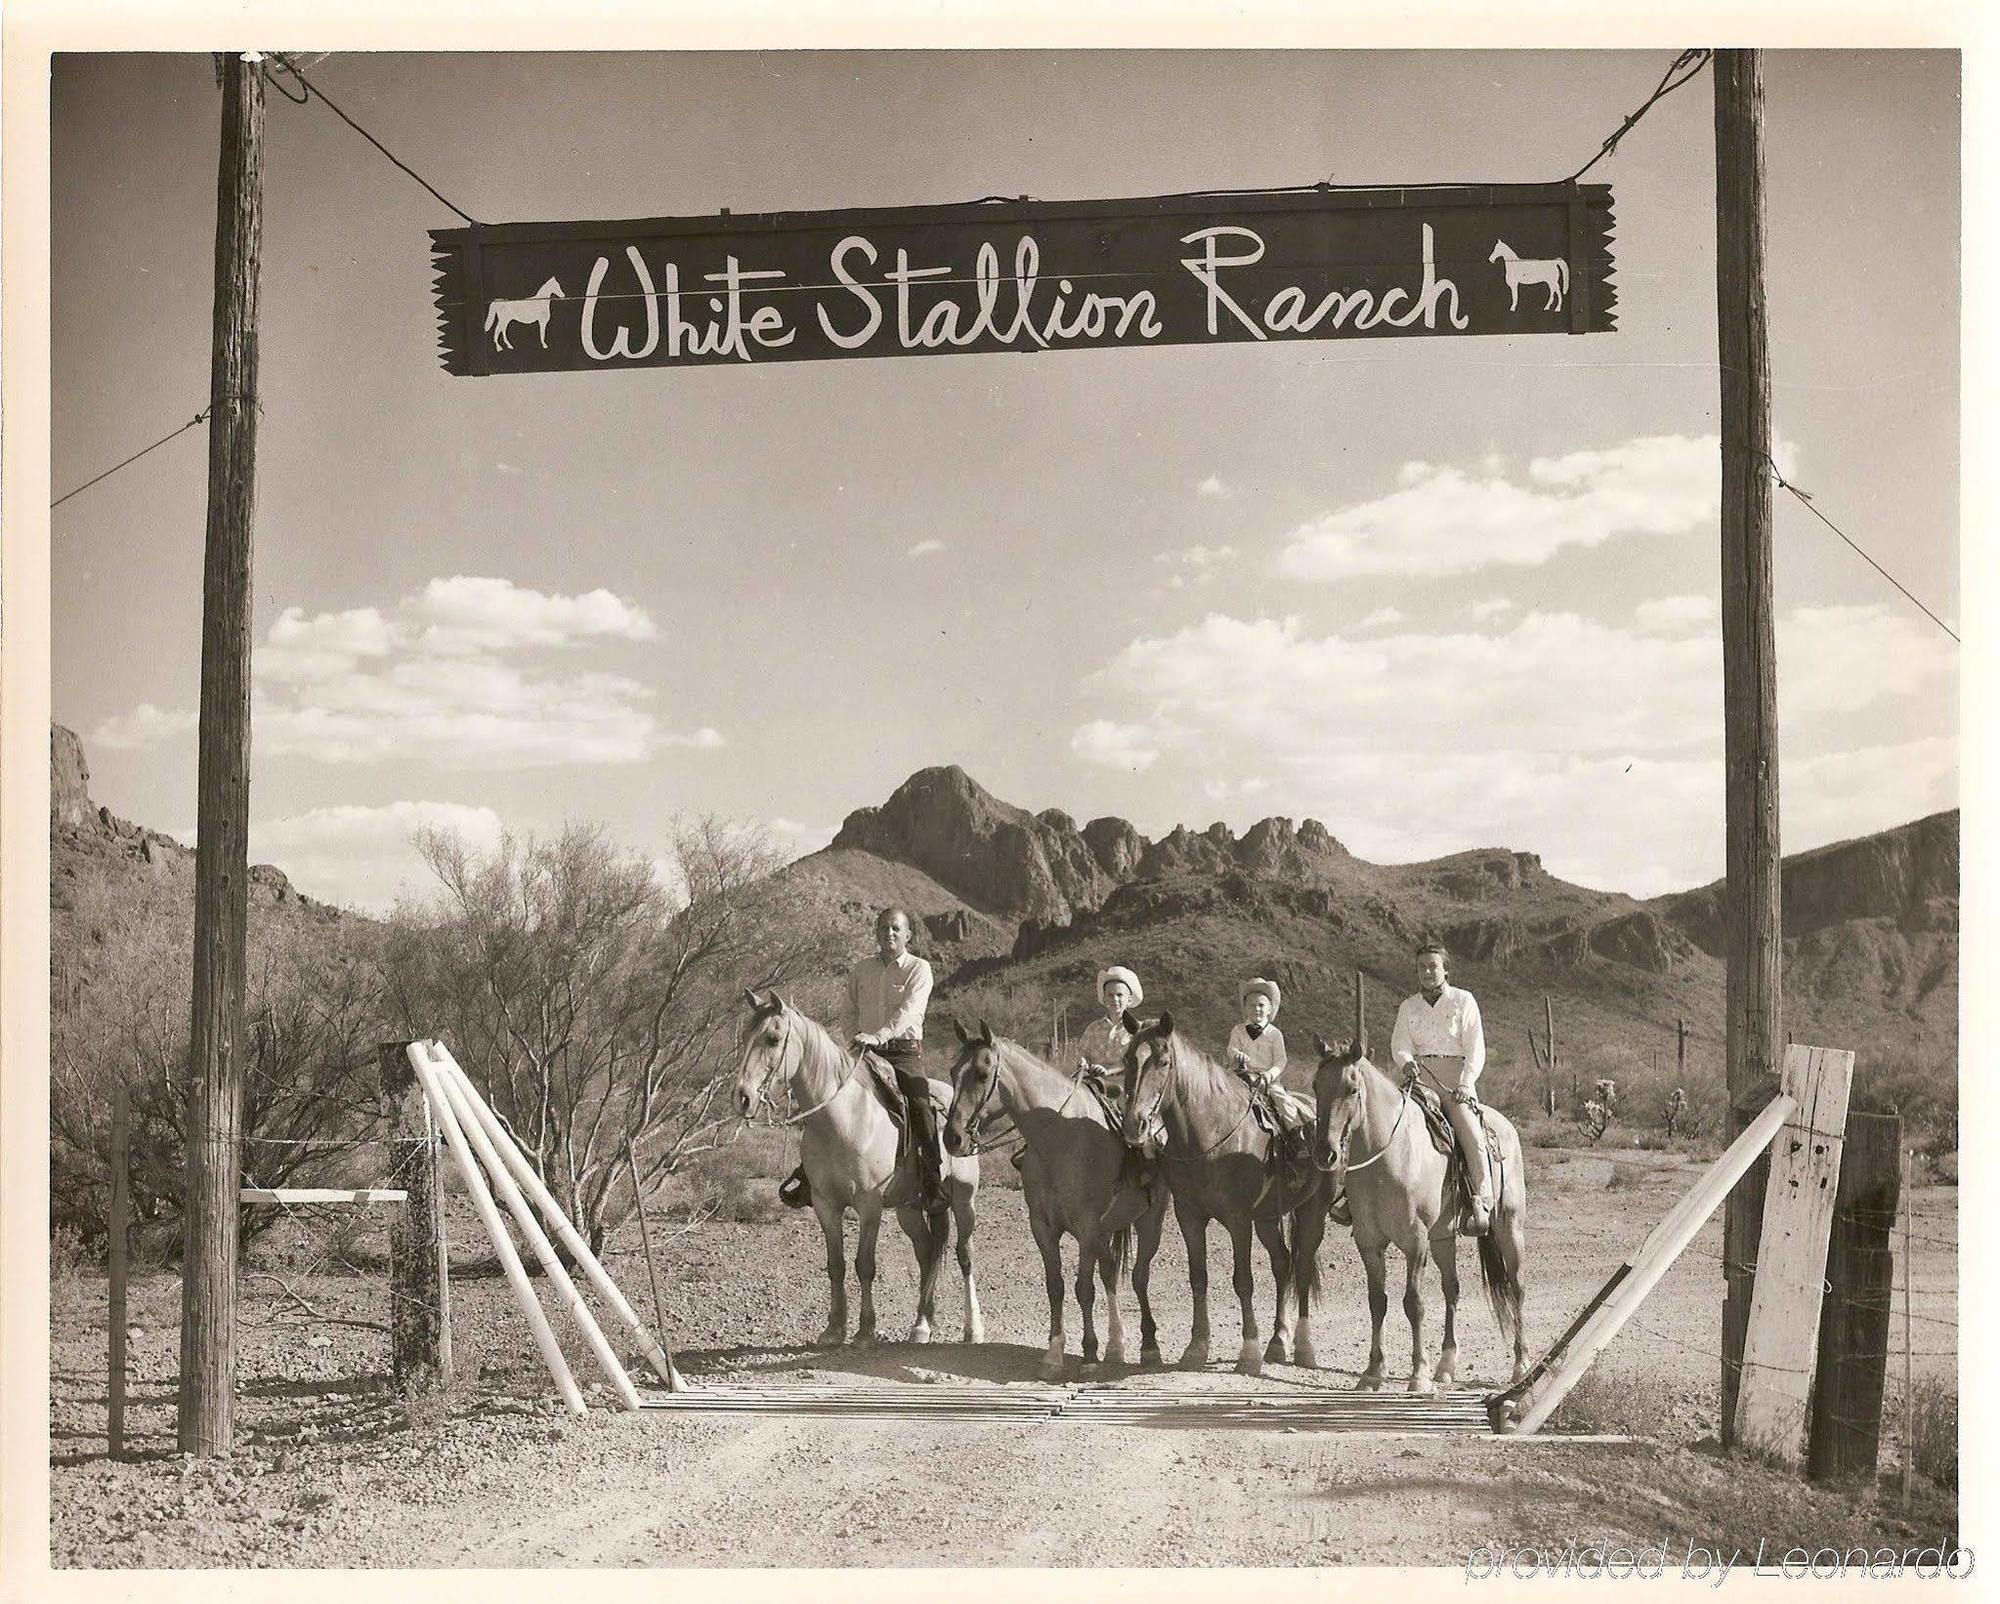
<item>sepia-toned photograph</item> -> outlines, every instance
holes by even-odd
[[[59,51],[48,62],[47,1396],[48,1509],[47,1564],[58,1570],[1427,1566],[1453,1585],[1563,1577],[1965,1577],[1979,1537],[1960,1528],[1959,1221],[1961,66],[1957,48],[280,50]]]

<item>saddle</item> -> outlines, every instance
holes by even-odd
[[[1410,1095],[1421,1111],[1433,1146],[1447,1161],[1446,1192],[1453,1200],[1449,1212],[1455,1212],[1472,1193],[1464,1158],[1442,1096],[1434,1086],[1419,1080],[1411,1084]],[[1495,1132],[1482,1104],[1478,1110],[1496,1194],[1499,1190],[1500,1170]]]
[[[1252,1118],[1273,1140],[1283,1140],[1293,1132],[1310,1125],[1316,1114],[1316,1103],[1311,1095],[1294,1092],[1287,1088],[1275,1088],[1259,1083],[1246,1081],[1252,1092]],[[1298,1110],[1289,1122],[1278,1106],[1277,1099],[1280,1094]]]

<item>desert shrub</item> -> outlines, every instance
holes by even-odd
[[[1917,1470],[1942,1486],[1955,1487],[1958,1479],[1958,1399],[1956,1387],[1948,1378],[1926,1377],[1916,1382],[1912,1402],[1912,1462]]]
[[[649,1198],[692,1159],[722,1143],[737,1123],[725,1089],[736,1067],[745,986],[784,986],[827,969],[839,935],[826,908],[805,889],[774,872],[781,860],[760,836],[709,819],[677,827],[666,863],[617,847],[600,826],[571,825],[553,839],[507,837],[484,855],[450,832],[420,832],[417,843],[438,884],[431,898],[399,906],[388,939],[391,1006],[409,1034],[444,1038],[594,1251],[631,1215],[636,1202],[627,1157],[636,1157],[640,1193]]]
[[[50,1235],[50,1279],[52,1296],[68,1291],[80,1283],[85,1269],[95,1261],[80,1232],[74,1226],[59,1224],[52,1228]]]
[[[1600,1366],[1586,1371],[1554,1411],[1547,1426],[1553,1433],[1621,1435],[1659,1437],[1678,1422],[1686,1402],[1668,1381],[1645,1373],[1609,1373]]]
[[[1613,1161],[1606,1182],[1606,1189],[1612,1191],[1624,1191],[1635,1190],[1643,1186],[1648,1173],[1642,1166]]]
[[[1903,1117],[1905,1141],[1926,1155],[1956,1151],[1958,1144],[1958,1089],[1955,1063],[1942,1068],[1926,1060],[1914,1044],[1882,1048],[1857,1060],[1850,1107],[1857,1112],[1896,1113]]]
[[[184,1168],[192,969],[192,886],[185,878],[105,878],[70,884],[53,923],[51,944],[50,1197],[52,1219],[100,1251],[106,1235],[112,1103],[120,1083],[129,1099],[128,1189],[138,1251],[176,1252]],[[379,979],[372,929],[360,920],[327,919],[259,903],[252,906],[246,968],[245,1164],[259,1185],[306,1184],[354,1153],[378,1125],[373,1045],[380,1036]],[[243,1213],[245,1238],[271,1223],[269,1210]]]

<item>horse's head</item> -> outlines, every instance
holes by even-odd
[[[790,1020],[787,1005],[774,989],[763,997],[747,987],[743,995],[751,1013],[741,1037],[742,1053],[735,1088],[735,1101],[739,1114],[747,1120],[765,1100],[772,1076],[780,1071],[791,1039]]]
[[[1511,249],[1504,241],[1497,241],[1489,257],[1489,263],[1497,262],[1512,259],[1515,253]]]
[[[1121,1020],[1131,1037],[1124,1056],[1126,1094],[1120,1134],[1128,1144],[1139,1145],[1159,1126],[1161,1108],[1175,1075],[1179,1043],[1170,1012],[1163,1012],[1158,1020],[1144,1026],[1129,1009]]]
[[[1358,1041],[1331,1043],[1316,1035],[1314,1041],[1318,1057],[1313,1084],[1316,1107],[1315,1129],[1311,1152],[1314,1164],[1323,1171],[1332,1171],[1345,1166],[1348,1140],[1362,1110],[1364,1054]]]
[[[951,1154],[961,1155],[975,1148],[977,1127],[992,1098],[998,1080],[999,1056],[996,1041],[989,1027],[982,1021],[978,1035],[968,1034],[961,1024],[953,1023],[961,1047],[949,1075],[954,1094],[942,1134],[943,1147]]]
[[[548,299],[560,299],[565,298],[563,290],[558,280],[553,277],[543,283],[537,293],[537,298]]]

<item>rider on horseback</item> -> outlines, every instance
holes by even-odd
[[[1269,1162],[1281,1175],[1286,1166],[1296,1171],[1305,1164],[1304,1134],[1310,1118],[1306,1108],[1281,1085],[1281,1076],[1287,1064],[1286,1041],[1274,1021],[1282,1000],[1281,990],[1275,982],[1255,977],[1240,988],[1239,999],[1247,1019],[1233,1028],[1227,1045],[1231,1063],[1269,1107],[1278,1127],[1270,1147]]]
[[[903,1099],[918,1171],[916,1204],[931,1212],[945,1206],[942,1151],[936,1117],[923,1067],[923,1024],[934,977],[928,963],[907,951],[913,928],[907,911],[894,907],[883,910],[876,922],[877,956],[861,960],[849,973],[848,1002],[852,1046],[874,1052],[891,1066]]]
[[[1079,1074],[1121,1112],[1124,1097],[1123,1062],[1133,1034],[1124,1026],[1125,1013],[1143,1001],[1143,988],[1134,971],[1120,964],[1103,969],[1097,977],[1098,996],[1105,1013],[1086,1027],[1078,1043],[1080,1057]],[[1154,1141],[1150,1139],[1142,1145],[1126,1145],[1119,1181],[1119,1187],[1134,1186],[1150,1194],[1156,1178]]]
[[[1463,1159],[1468,1185],[1460,1229],[1465,1236],[1483,1236],[1489,1228],[1492,1199],[1484,1128],[1475,1091],[1486,1057],[1481,1014],[1471,993],[1446,983],[1447,952],[1435,941],[1418,949],[1419,991],[1402,1001],[1391,1036],[1391,1061],[1412,1078],[1425,1073],[1447,1096],[1447,1108]]]

